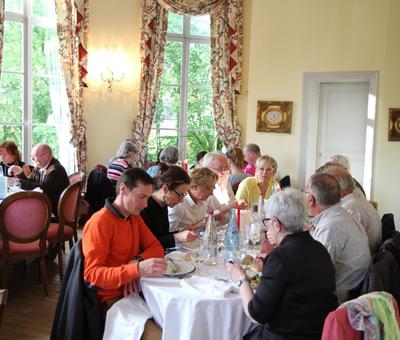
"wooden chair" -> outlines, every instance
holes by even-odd
[[[2,319],[3,317],[4,309],[7,303],[8,291],[7,289],[0,289],[0,327],[1,325]]]
[[[67,240],[69,243],[70,249],[72,249],[73,241],[78,242],[77,231],[77,225],[79,206],[80,198],[82,187],[82,181],[77,181],[66,188],[61,195],[58,205],[58,213],[59,219],[58,223],[50,223],[47,234],[47,239],[50,244],[56,244],[58,253],[59,270],[60,278],[61,280],[63,277],[63,254],[64,244]]]
[[[77,226],[81,225],[83,226],[88,216],[90,207],[89,208],[89,204],[84,198],[86,190],[86,177],[85,173],[81,172],[77,172],[70,175],[69,176],[69,180],[70,184],[73,184],[77,182],[77,181],[81,181],[82,185],[81,198],[79,205],[78,218]]]
[[[12,194],[5,199],[0,205],[0,231],[2,238],[0,242],[0,249],[1,259],[3,266],[3,287],[8,288],[8,281],[9,263],[22,260],[33,260],[40,257],[40,267],[41,277],[46,297],[48,294],[47,275],[45,258],[48,250],[48,245],[46,238],[51,216],[51,205],[50,201],[46,195],[42,193],[31,191],[25,191]]]

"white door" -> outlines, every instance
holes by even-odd
[[[317,152],[317,167],[322,166],[332,155],[339,154],[347,156],[350,160],[351,172],[359,183],[364,183],[364,167],[366,140],[367,122],[369,83],[320,83],[320,89]]]

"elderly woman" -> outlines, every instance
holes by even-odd
[[[187,230],[174,233],[170,231],[170,224],[168,218],[168,208],[173,208],[182,201],[187,194],[190,182],[190,177],[183,169],[178,166],[168,166],[164,164],[160,168],[159,174],[154,178],[156,183],[155,190],[152,195],[148,200],[148,206],[144,209],[140,213],[146,224],[164,247],[164,249],[175,247],[175,242],[181,242],[194,241],[197,237],[193,231]]]
[[[137,146],[131,141],[127,140],[122,143],[119,147],[117,151],[115,156],[109,162],[107,172],[107,176],[110,180],[114,186],[121,175],[126,169],[130,168],[134,165],[138,158],[138,153],[139,151]]]
[[[4,175],[11,177],[14,175],[12,170],[16,166],[20,167],[23,171],[17,176],[21,178],[25,178],[29,176],[31,172],[29,165],[25,163],[21,160],[21,155],[15,142],[11,141],[4,141],[0,146],[0,152],[2,156],[2,162],[0,162],[2,169]]]
[[[153,177],[159,172],[161,164],[165,164],[171,166],[171,165],[175,165],[178,163],[179,157],[179,152],[177,148],[173,146],[168,146],[160,151],[158,156],[158,160],[156,165],[154,165],[147,169],[147,173],[151,176]]]
[[[258,158],[256,162],[256,170],[255,177],[250,177],[243,180],[240,184],[237,191],[236,195],[236,199],[241,199],[245,200],[250,207],[257,203],[260,195],[266,199],[270,197],[275,187],[280,184],[273,177],[277,170],[277,163],[271,156],[265,155]]]
[[[335,270],[328,252],[322,244],[312,238],[309,233],[303,231],[306,222],[307,212],[307,205],[304,195],[296,189],[286,189],[272,196],[268,201],[265,208],[266,217],[263,222],[267,229],[268,240],[277,247],[266,257],[259,286],[254,293],[246,277],[245,271],[239,265],[230,263],[226,265],[231,279],[238,283],[245,313],[253,322],[260,325],[243,339],[320,339],[326,315],[337,307],[337,299],[335,293]]]
[[[168,216],[170,224],[170,231],[175,231],[188,229],[189,230],[195,230],[204,227],[206,222],[206,216],[208,209],[206,201],[212,194],[218,178],[216,174],[209,169],[205,168],[194,169],[190,174],[191,182],[189,187],[188,194],[184,197],[182,202],[174,207],[169,209],[169,213]]]

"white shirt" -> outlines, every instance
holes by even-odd
[[[371,260],[368,242],[368,238],[364,229],[347,211],[338,205],[334,205],[324,210],[312,219],[315,229],[310,232],[314,239],[322,243],[328,251],[335,267],[336,288],[339,304],[346,301],[349,291],[357,286],[363,280]]]
[[[213,191],[213,195],[208,198],[207,201],[207,206],[208,206],[210,210],[220,209],[222,205],[226,205],[236,200],[235,197],[234,193],[230,184],[228,182],[223,190],[222,188],[217,182]]]
[[[375,253],[379,248],[381,244],[382,238],[382,230],[381,221],[377,210],[373,207],[371,203],[367,201],[365,197],[353,192],[345,196],[341,200],[341,206],[352,214],[357,217],[364,228],[368,237],[369,246],[371,253]]]
[[[170,231],[184,230],[189,225],[196,223],[207,215],[207,206],[205,201],[200,201],[195,203],[189,194],[183,198],[183,201],[172,208],[168,207],[168,217],[170,224]]]

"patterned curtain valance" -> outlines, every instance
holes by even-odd
[[[2,55],[3,44],[4,26],[4,0],[0,0],[0,69],[1,71]]]
[[[170,11],[181,14],[192,15],[201,15],[206,14],[211,12],[218,6],[222,4],[225,0],[158,0],[161,6],[167,10]]]

